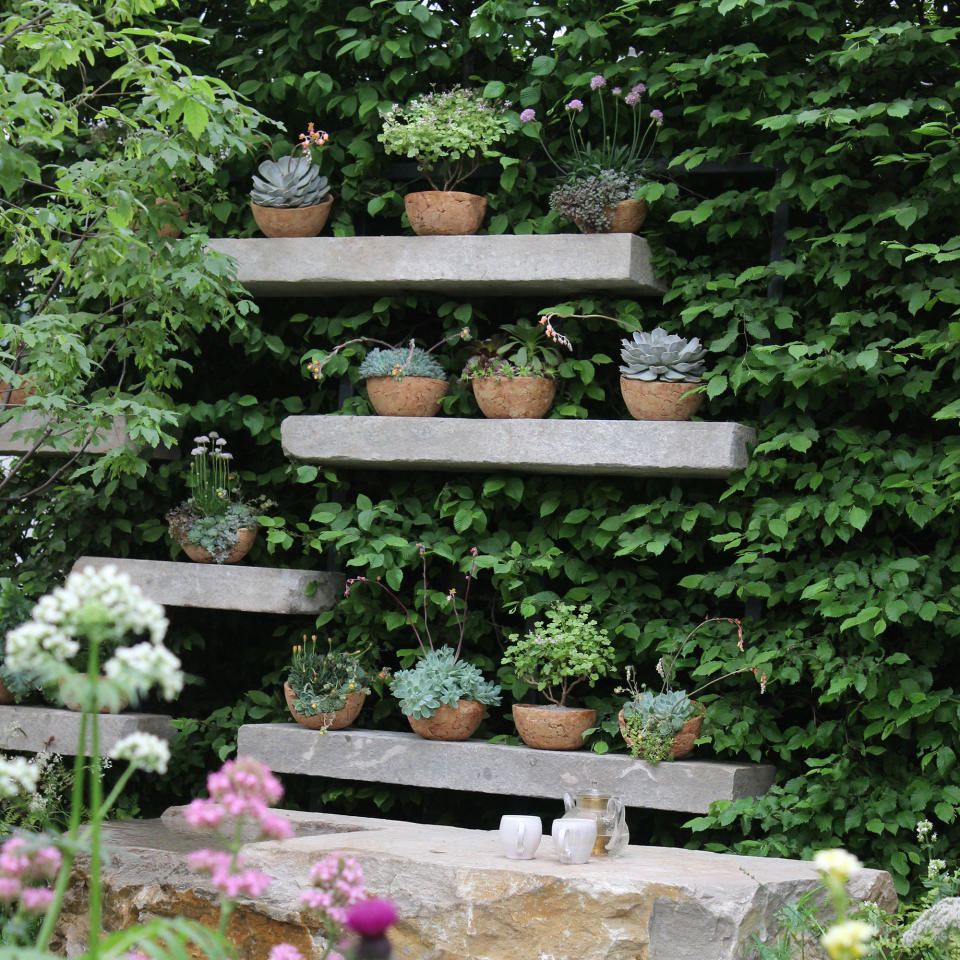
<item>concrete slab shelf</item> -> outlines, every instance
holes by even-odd
[[[510,420],[322,415],[287,417],[281,424],[283,452],[292,460],[341,467],[385,469],[459,470],[625,476],[719,478],[746,467],[756,436],[751,428],[733,422],[679,422],[572,420]]]
[[[211,250],[237,258],[239,280],[253,295],[271,297],[376,295],[394,291],[430,291],[470,295],[513,296],[544,295],[555,301],[575,292],[594,291],[633,296],[660,296],[667,290],[653,274],[649,246],[645,238],[629,234],[539,235],[324,237],[288,239],[211,239]]]
[[[39,428],[54,422],[52,418],[35,411],[28,410],[20,417],[0,424],[0,455],[20,455],[31,451],[36,442],[18,434],[25,430]],[[97,431],[83,453],[95,455],[101,455],[123,446],[132,445],[126,430],[126,418],[114,417],[109,426]],[[168,460],[179,459],[179,451],[175,448],[158,447],[148,450],[150,458]],[[44,455],[66,456],[76,452],[76,448],[59,449],[48,442],[41,446],[37,452]],[[68,425],[54,425],[53,437],[66,436],[74,429]]]
[[[0,749],[22,751],[35,753],[45,751],[71,756],[77,753],[82,713],[50,707],[17,706],[0,706]],[[101,754],[107,754],[118,741],[134,732],[146,732],[168,740],[173,736],[171,718],[165,715],[134,713],[99,715],[99,733]]]
[[[344,575],[316,571],[198,563],[98,557],[80,557],[74,565],[74,570],[112,565],[129,576],[148,598],[164,605],[286,614],[315,614],[331,608],[344,590]],[[306,591],[315,583],[316,590],[309,596]]]
[[[427,741],[412,733],[357,729],[329,731],[323,734],[292,724],[250,724],[239,727],[238,755],[251,756],[269,765],[275,772],[520,796],[562,798],[564,792],[579,789],[596,780],[603,791],[622,797],[628,806],[705,814],[713,801],[765,794],[774,781],[774,767],[766,765],[712,761],[678,761],[654,765],[622,755],[601,755],[586,751],[552,751],[474,740],[458,742]]]

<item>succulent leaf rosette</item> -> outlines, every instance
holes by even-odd
[[[624,378],[645,381],[687,382],[692,383],[699,382],[705,366],[706,348],[702,347],[697,337],[686,339],[674,334],[668,334],[663,328],[657,327],[652,332],[634,331],[632,339],[621,340],[621,357],[623,361],[620,371]]]
[[[263,161],[258,168],[258,175],[253,175],[253,187],[250,195],[253,203],[262,207],[293,209],[314,206],[325,201],[331,191],[327,178],[321,175],[318,167],[314,162],[313,148],[322,148],[329,139],[327,132],[315,130],[312,121],[306,133],[301,133],[292,155]]]

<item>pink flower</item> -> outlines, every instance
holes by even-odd
[[[147,955],[139,951],[132,950],[125,953],[125,960],[152,960]]]
[[[225,812],[216,802],[209,799],[194,799],[185,809],[183,815],[189,826],[195,829],[218,826],[223,820]]]
[[[333,904],[333,896],[327,891],[314,888],[307,888],[301,895],[298,902],[307,909],[319,911],[327,911]]]
[[[28,887],[23,889],[20,901],[22,909],[29,913],[39,914],[46,912],[53,900],[54,895],[52,890],[46,887]]]
[[[628,106],[632,107],[638,104],[641,98],[639,93],[635,92],[635,90],[632,90],[625,96],[624,101]]]
[[[16,877],[8,876],[0,876],[0,903],[11,903],[19,897],[21,892],[21,882]]]
[[[269,956],[269,960],[304,960],[300,952],[292,944],[282,943],[273,947],[270,951]]]
[[[383,899],[370,899],[361,902],[350,908],[347,914],[346,924],[354,932],[365,938],[381,937],[388,928],[396,922],[398,917],[396,906],[393,902]]]
[[[36,876],[52,880],[60,870],[62,859],[60,851],[56,847],[49,846],[38,849],[33,858],[32,873]]]
[[[526,123],[534,120],[536,116],[535,110],[531,108],[527,108],[521,112],[520,119],[522,123]]]
[[[584,106],[582,102],[578,99],[574,98],[565,105],[565,109],[569,110],[573,110],[577,112],[582,111]]]
[[[646,92],[647,88],[643,82],[639,82],[631,89],[631,93],[635,93],[639,96]]]
[[[621,92],[622,92],[620,87],[616,87],[612,88],[611,93],[615,96],[620,96]]]
[[[288,839],[293,836],[293,828],[289,821],[281,815],[272,813],[268,811],[262,814],[260,818],[260,829],[262,834],[267,837],[278,840]]]
[[[230,868],[231,858],[229,853],[207,849],[202,849],[190,853],[187,858],[190,868],[196,872],[212,872],[220,870],[227,872]]]
[[[650,117],[658,126],[662,126],[664,119],[664,115],[659,109],[655,109],[650,112]]]
[[[607,83],[606,79],[601,75],[596,75],[591,78],[590,85],[591,90],[596,90],[605,87]]]

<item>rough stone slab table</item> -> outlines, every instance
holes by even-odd
[[[315,571],[244,566],[97,557],[79,557],[72,569],[79,570],[89,566],[100,568],[110,565],[127,574],[148,598],[163,605],[289,614],[314,614],[331,608],[344,590],[344,575]],[[310,597],[305,592],[312,583],[318,584],[316,590]]]
[[[601,755],[586,751],[554,751],[474,740],[456,742],[428,741],[413,733],[352,728],[321,734],[292,724],[250,724],[239,727],[238,754],[255,757],[277,772],[352,780],[462,790],[493,794],[557,798],[597,781],[602,791],[621,797],[628,806],[705,814],[713,801],[765,794],[774,781],[775,769],[768,765],[713,761],[678,761],[654,765],[622,755]]]
[[[296,836],[291,840],[244,844],[242,851],[248,866],[274,878],[264,897],[256,901],[241,900],[231,921],[230,936],[247,960],[266,960],[270,947],[281,941],[293,944],[308,958],[319,957],[320,936],[296,907],[313,863],[335,850],[358,858],[370,893],[396,901],[400,918],[390,935],[396,960],[736,960],[752,954],[753,937],[768,940],[777,934],[777,911],[821,884],[809,861],[725,855],[694,850],[631,846],[617,859],[594,859],[583,865],[560,864],[546,835],[533,861],[512,861],[503,857],[496,832],[314,813],[284,813],[295,825]],[[104,868],[105,926],[108,931],[158,916],[186,916],[216,925],[217,907],[207,881],[186,868],[185,853],[210,841],[183,828],[181,808],[173,808],[159,821],[128,821],[105,825],[105,838],[114,855]],[[86,944],[86,863],[78,862],[58,930],[65,955],[78,955]],[[885,909],[894,909],[897,901],[889,873],[866,869],[851,878],[850,893],[856,899],[871,899]]]
[[[662,295],[666,289],[653,274],[649,246],[645,238],[629,234],[553,235],[413,236],[217,239],[210,241],[210,249],[237,259],[239,281],[254,295],[272,297],[376,295],[394,291],[434,291],[470,295],[515,296],[544,295],[560,300],[571,292],[600,291],[632,296]]]
[[[38,412],[28,410],[18,419],[12,419],[0,425],[0,455],[18,455],[32,451],[35,442],[17,434],[24,430],[42,427],[52,419]],[[132,445],[127,433],[125,417],[114,417],[109,426],[98,431],[83,453],[92,455],[103,454],[121,447]],[[178,448],[156,447],[145,451],[152,459],[179,460]],[[64,456],[76,452],[74,447],[63,450],[47,443],[38,448],[38,454]],[[74,429],[67,424],[56,428],[56,435],[67,435]]]
[[[15,706],[0,706],[0,749],[34,752],[48,751],[66,755],[76,755],[78,746],[81,713],[52,707]],[[145,732],[169,740],[173,733],[170,717],[165,715],[133,713],[99,715],[100,750],[102,754],[108,753],[119,740],[135,732]]]
[[[557,419],[466,419],[435,417],[399,417],[318,415],[286,417],[281,424],[283,453],[292,460],[338,467],[360,467],[384,469],[475,470],[592,475],[722,478],[747,466],[750,446],[756,442],[755,430],[733,422],[567,420]]]

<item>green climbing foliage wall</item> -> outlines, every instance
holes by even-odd
[[[400,296],[261,301],[259,316],[204,335],[178,391],[185,437],[212,426],[230,438],[248,490],[267,493],[279,503],[268,537],[250,558],[253,563],[312,566],[334,561],[351,575],[378,575],[408,598],[418,582],[418,542],[428,547],[433,615],[445,623],[444,597],[479,551],[467,636],[467,654],[491,671],[507,638],[555,597],[591,603],[616,640],[620,668],[632,662],[652,684],[656,659],[705,616],[743,618],[746,653],[721,626],[701,631],[684,656],[680,679],[699,684],[752,657],[770,663],[765,695],[749,673],[711,687],[702,756],[774,763],[778,783],[768,796],[718,807],[709,816],[643,821],[648,838],[763,855],[802,856],[835,843],[892,872],[902,893],[920,857],[913,826],[926,814],[946,847],[957,847],[960,776],[957,765],[958,577],[958,272],[957,10],[954,4],[769,0],[630,1],[618,9],[594,0],[551,3],[273,0],[252,5],[184,2],[182,28],[208,37],[209,47],[182,55],[219,75],[283,128],[273,139],[283,152],[310,120],[331,133],[322,163],[337,196],[330,226],[336,235],[398,233],[408,175],[390,164],[378,144],[379,112],[427,90],[462,83],[543,113],[586,91],[594,73],[625,86],[641,79],[666,119],[656,151],[666,165],[644,229],[669,292],[663,299],[574,298],[566,307],[701,337],[713,354],[704,418],[754,425],[760,438],[749,468],[728,482],[401,473],[327,470],[285,463],[279,444],[279,424],[288,413],[368,412],[363,392],[341,399],[341,377],[358,382],[349,350],[318,387],[305,363],[352,335],[435,340],[466,325],[477,335],[559,304],[547,298]],[[267,617],[255,637],[247,624],[175,614],[176,638],[191,670],[208,678],[236,665],[234,688],[210,685],[185,695],[181,765],[199,772],[212,749],[227,752],[238,721],[282,716],[277,681],[294,627]],[[45,498],[23,568],[43,582],[82,552],[168,557],[161,516],[182,494],[184,462],[88,490],[73,485]],[[546,233],[571,229],[547,210],[552,175],[537,145],[516,121],[502,152],[518,163],[487,168],[469,187],[489,197],[489,233]],[[575,344],[553,416],[623,417],[616,381],[619,328],[601,319],[561,324]],[[399,613],[374,589],[356,588],[317,627],[340,642],[373,644],[386,664],[409,663],[414,642]],[[245,195],[252,159],[219,168],[220,194],[198,198],[192,213],[211,235],[254,235]],[[594,750],[620,750],[612,680],[583,698],[602,713]],[[401,816],[408,791],[327,785],[327,799],[349,805],[364,796]],[[376,705],[365,722],[400,729],[403,721],[389,697]],[[513,733],[508,708],[492,711],[481,732],[491,736]],[[4,539],[23,550],[23,517],[3,518]],[[477,415],[466,389],[456,389],[447,413]],[[453,374],[466,357],[464,346],[444,358]],[[778,217],[787,233],[772,249]]]

